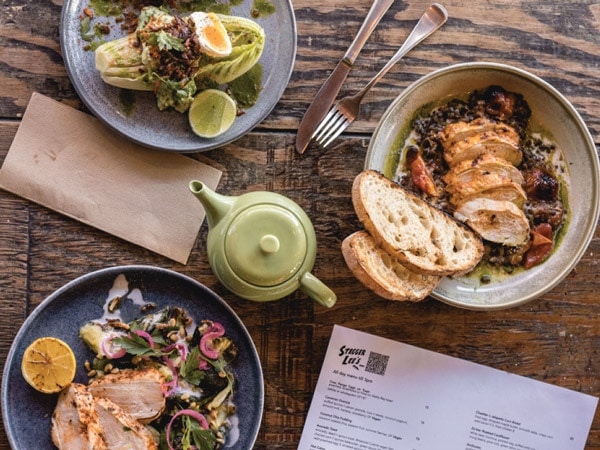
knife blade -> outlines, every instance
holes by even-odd
[[[353,41],[348,49],[317,93],[311,104],[306,111],[298,129],[296,140],[296,151],[301,154],[305,151],[317,126],[324,117],[331,107],[337,96],[355,60],[366,41],[387,10],[390,8],[394,0],[375,0],[372,5],[365,19]]]

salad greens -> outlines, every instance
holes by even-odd
[[[194,323],[185,310],[175,307],[168,307],[160,311],[141,317],[127,324],[116,321],[86,323],[80,330],[80,336],[86,344],[96,355],[90,367],[93,378],[99,378],[109,371],[153,367],[165,376],[164,392],[166,399],[166,407],[164,413],[149,425],[154,428],[159,439],[159,449],[164,450],[216,449],[222,446],[231,427],[229,419],[236,411],[232,401],[235,385],[235,379],[229,365],[237,354],[237,348],[226,334],[222,324],[205,319],[199,324]]]
[[[180,112],[187,111],[197,91],[206,88],[224,85],[236,79],[255,66],[263,51],[265,42],[265,31],[255,22],[246,18],[219,14],[215,15],[225,28],[232,44],[232,51],[228,56],[220,57],[211,56],[198,49],[194,20],[187,16],[173,16],[161,8],[150,6],[141,10],[135,32],[126,36],[100,45],[95,51],[96,67],[106,83],[122,88],[136,90],[155,91],[157,98],[157,105],[160,110],[172,108]]]

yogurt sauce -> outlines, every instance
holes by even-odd
[[[110,305],[116,300],[120,298],[122,300],[129,299],[136,305],[143,306],[149,303],[144,301],[142,292],[136,288],[130,291],[129,283],[124,274],[119,274],[115,279],[103,306],[103,315],[98,321],[103,322],[116,319],[122,321],[122,317],[119,308],[114,308],[112,312],[110,310]]]

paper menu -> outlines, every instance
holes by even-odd
[[[595,397],[380,337],[335,325],[300,441],[299,450],[359,449],[367,450],[583,450],[598,402]]]

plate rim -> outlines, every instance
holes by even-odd
[[[247,328],[235,311],[222,297],[202,283],[189,276],[173,270],[156,266],[137,264],[106,267],[84,274],[69,281],[51,293],[37,306],[25,320],[14,337],[9,350],[2,373],[1,394],[2,416],[4,429],[11,448],[17,450],[17,444],[10,425],[13,421],[8,417],[7,406],[8,402],[7,391],[9,383],[9,372],[15,363],[15,355],[24,336],[40,314],[48,308],[58,298],[64,293],[91,279],[134,272],[138,273],[142,272],[146,275],[159,272],[163,275],[178,279],[188,284],[207,292],[220,303],[220,307],[224,308],[236,323],[239,329],[246,337],[250,346],[253,350],[253,358],[257,363],[254,369],[261,378],[255,383],[258,387],[259,406],[260,415],[251,436],[248,450],[254,446],[258,437],[263,418],[265,401],[264,373],[258,352],[254,342]]]
[[[117,128],[106,115],[99,111],[101,104],[94,101],[86,94],[86,90],[81,79],[77,75],[75,69],[75,62],[70,59],[71,53],[82,46],[80,39],[76,39],[74,44],[66,37],[67,21],[72,20],[72,16],[68,14],[73,5],[81,3],[82,0],[65,0],[61,8],[59,36],[61,55],[69,80],[76,92],[78,97],[93,116],[118,135],[123,137],[138,145],[148,148],[173,153],[199,153],[222,147],[235,141],[252,131],[270,115],[281,99],[288,85],[294,70],[297,54],[297,22],[292,0],[271,0],[278,2],[278,6],[284,6],[286,15],[289,16],[292,38],[291,51],[285,52],[288,56],[285,61],[289,63],[286,72],[280,72],[285,74],[275,86],[277,90],[275,95],[269,96],[270,102],[266,103],[264,109],[251,124],[232,135],[224,134],[211,139],[197,138],[199,142],[195,145],[191,139],[196,138],[191,129],[189,130],[190,140],[189,144],[180,144],[176,147],[153,144],[150,140],[145,140],[138,135],[133,136],[127,133],[125,129]],[[265,86],[262,86],[262,91],[259,100],[264,94]]]
[[[548,94],[557,100],[572,116],[576,125],[587,144],[586,151],[594,162],[591,169],[597,182],[600,178],[600,160],[597,152],[587,152],[587,148],[595,148],[595,143],[592,136],[581,115],[568,99],[564,95],[548,82],[526,70],[503,63],[489,62],[469,62],[459,63],[437,69],[417,79],[404,89],[390,104],[386,109],[373,132],[372,136],[377,136],[386,121],[398,104],[422,85],[440,76],[450,73],[469,69],[480,70],[495,70],[515,74],[540,87]],[[600,218],[600,203],[598,199],[600,195],[600,188],[596,187],[592,194],[591,210],[593,217],[585,231],[585,239],[577,245],[577,250],[568,264],[564,265],[553,280],[542,288],[516,300],[498,304],[481,304],[461,302],[443,294],[436,288],[430,294],[433,298],[449,305],[468,310],[485,311],[503,310],[525,304],[541,296],[554,288],[568,276],[580,261],[592,240]],[[364,169],[376,168],[371,165],[372,157],[375,152],[374,139],[371,139],[365,157]]]

